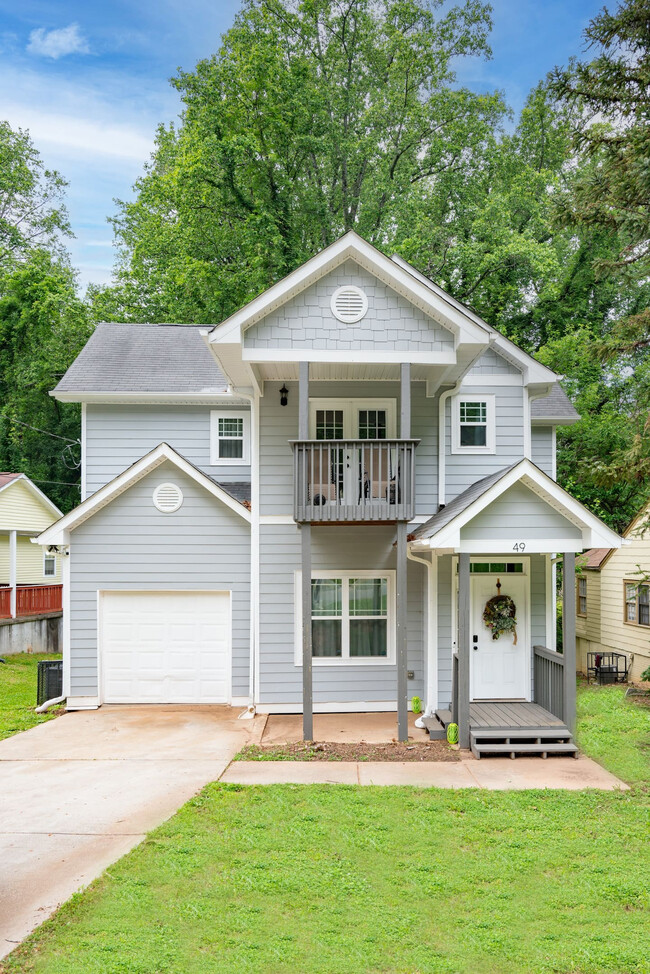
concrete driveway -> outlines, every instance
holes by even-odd
[[[266,719],[236,720],[239,711],[224,707],[183,707],[111,706],[96,711],[72,713],[0,742],[0,959],[10,951],[77,889],[88,884],[209,782],[218,779],[233,756],[245,744],[259,742]]]

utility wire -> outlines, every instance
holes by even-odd
[[[35,483],[48,484],[52,484],[68,486],[72,486],[80,488],[80,483],[62,482],[58,481],[42,480],[37,480],[33,478],[29,478]]]
[[[37,431],[49,436],[63,440],[71,444],[79,445],[81,441],[79,439],[75,440],[55,434],[33,426],[17,419],[12,418],[8,421],[15,423],[32,430]]]

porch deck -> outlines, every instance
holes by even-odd
[[[549,753],[577,755],[577,748],[573,742],[571,733],[562,720],[537,703],[502,701],[495,700],[470,703],[470,748],[476,759],[487,753],[508,754],[513,758],[518,754],[539,754],[545,759]],[[427,721],[427,728],[432,738],[438,737],[453,719],[450,710],[436,711],[436,716]]]

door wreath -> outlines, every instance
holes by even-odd
[[[516,605],[510,596],[500,594],[489,599],[485,606],[483,614],[483,620],[485,624],[492,632],[492,639],[496,640],[504,633],[513,633],[513,644],[517,645],[516,618]]]

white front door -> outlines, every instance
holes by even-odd
[[[471,574],[470,672],[470,695],[472,700],[529,700],[531,687],[529,671],[530,659],[528,579],[526,575]],[[498,594],[510,596],[516,607],[516,642],[513,634],[505,633],[495,640],[483,620],[483,614],[487,601]],[[500,594],[497,588],[497,581],[501,582]]]
[[[174,703],[203,704],[228,703],[230,698],[230,592],[162,591],[107,591],[100,594],[99,634],[103,697],[104,703]]]

